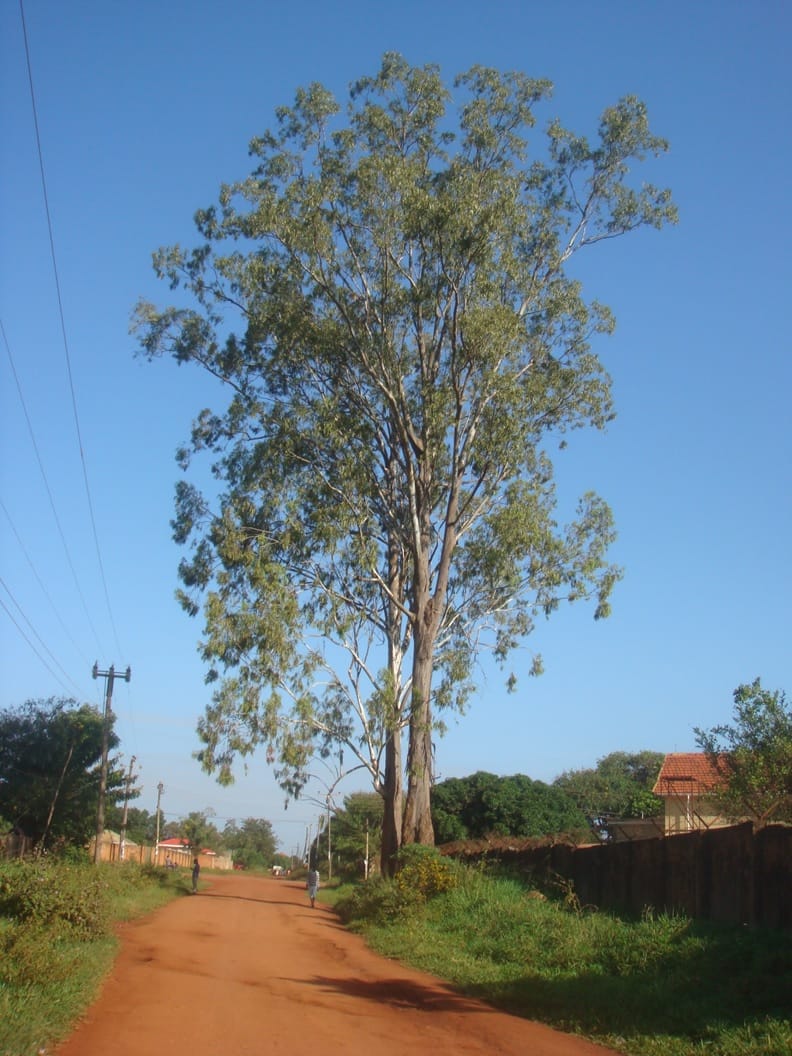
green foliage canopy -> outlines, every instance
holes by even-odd
[[[483,771],[464,778],[450,778],[438,783],[432,790],[432,815],[437,840],[441,843],[492,836],[532,837],[577,832],[588,829],[586,819],[572,799],[559,789],[521,774],[503,778]]]
[[[386,54],[378,73],[354,84],[346,110],[318,83],[298,91],[294,104],[278,111],[278,127],[251,141],[255,167],[249,178],[222,187],[218,204],[195,215],[204,244],[190,252],[174,246],[155,255],[156,273],[187,293],[187,304],[159,309],[141,302],[135,315],[143,353],[198,364],[229,386],[226,409],[199,413],[181,463],[206,450],[223,489],[215,503],[186,481],[178,485],[175,537],[192,549],[181,565],[182,603],[190,613],[205,612],[203,655],[217,688],[200,727],[202,765],[229,781],[234,758],[268,743],[289,792],[300,790],[310,755],[340,742],[356,754],[386,798],[386,825],[402,827],[400,839],[431,842],[432,737],[438,710],[463,704],[471,689],[472,661],[485,644],[500,659],[563,601],[593,598],[596,616],[605,616],[619,571],[605,560],[613,532],[610,510],[593,492],[583,495],[572,523],[559,527],[549,447],[570,430],[604,426],[612,415],[610,380],[589,344],[613,325],[607,308],[587,301],[565,266],[575,253],[600,241],[676,219],[669,192],[632,179],[632,165],[667,148],[650,130],[644,105],[630,96],[603,111],[595,143],[550,120],[542,145],[528,147],[536,110],[551,94],[549,82],[477,66],[455,80],[453,97],[434,66],[410,67],[400,55]],[[400,729],[409,729],[404,815],[400,808]]]
[[[189,842],[191,853],[195,855],[204,849],[210,849],[216,851],[222,846],[222,838],[217,828],[210,819],[211,811],[192,811],[179,824],[179,835]]]
[[[228,821],[223,830],[222,837],[223,844],[231,851],[234,863],[250,868],[270,868],[275,859],[277,843],[270,821],[264,819],[247,818],[238,826],[235,820]]]
[[[371,875],[372,863],[380,857],[381,834],[383,815],[383,798],[376,793],[356,792],[345,797],[342,808],[334,812],[331,824],[331,835],[334,872],[337,867],[340,874],[355,878]],[[319,862],[327,859],[327,831],[326,827],[317,835],[315,857]]]
[[[130,806],[127,811],[127,820],[126,835],[127,839],[135,843],[153,845],[156,837],[156,815],[144,809]],[[123,803],[110,804],[105,813],[105,821],[107,828],[120,832],[123,820]]]
[[[739,685],[734,692],[733,723],[715,726],[712,730],[695,729],[697,743],[709,757],[724,780],[725,789],[718,797],[725,814],[734,818],[749,817],[760,823],[772,820],[792,822],[792,710],[783,691],[764,690],[758,677],[753,683]]]
[[[623,818],[655,817],[664,813],[663,801],[652,792],[664,758],[663,753],[643,750],[635,753],[619,751],[611,753],[597,761],[596,767],[563,772],[554,782],[554,786],[564,791],[576,804],[595,829],[600,830],[608,817]]]
[[[49,847],[60,841],[79,845],[85,843],[96,830],[102,748],[103,718],[100,712],[87,704],[79,705],[72,698],[53,698],[29,701],[19,708],[0,711],[0,815],[40,846]],[[109,804],[124,796],[125,777],[116,759],[110,759],[106,796]],[[110,728],[108,742],[111,750],[118,746],[120,740]]]

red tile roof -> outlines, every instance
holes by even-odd
[[[657,796],[668,796],[687,793],[702,795],[723,784],[723,778],[712,760],[704,753],[671,753],[666,755],[653,790]]]
[[[185,838],[174,837],[158,841],[158,847],[180,849],[189,849],[191,846],[190,841]],[[212,856],[217,856],[218,853],[208,848],[204,848],[199,852],[203,855]]]

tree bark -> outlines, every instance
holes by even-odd
[[[388,664],[391,680],[389,691],[391,695],[386,720],[388,728],[385,749],[384,810],[381,838],[381,874],[389,878],[395,873],[397,856],[401,844],[404,803],[402,759],[402,675],[403,669],[402,614],[404,598],[404,578],[403,555],[397,536],[391,531],[388,537],[388,575],[389,597],[387,612]],[[392,503],[396,505],[396,458],[391,457],[388,467],[388,488]]]
[[[431,707],[431,686],[433,667],[433,656],[436,625],[432,615],[432,602],[427,599],[423,612],[416,622],[414,648],[412,701],[409,729],[409,743],[407,765],[408,787],[405,805],[402,832],[402,843],[435,844],[430,800],[433,771]]]
[[[391,732],[386,743],[385,756],[385,776],[383,792],[384,804],[384,812],[382,828],[380,862],[382,876],[389,877],[394,874],[397,856],[401,842],[403,805],[401,730],[397,728]]]
[[[431,814],[432,750],[428,703],[421,702],[419,706],[420,719],[416,718],[411,727],[407,769],[408,775],[408,790],[405,805],[402,833],[403,844],[416,843],[434,845],[434,832]]]
[[[415,519],[419,527],[414,553],[413,624],[414,641],[412,691],[407,768],[408,784],[402,833],[403,842],[434,845],[434,832],[431,814],[431,793],[433,770],[431,694],[436,640],[447,595],[450,565],[457,539],[455,526],[458,509],[458,478],[457,474],[447,505],[442,550],[436,567],[432,592],[431,554],[434,546],[430,512],[431,508],[432,472],[425,465],[418,475],[420,482],[415,491],[414,503]]]

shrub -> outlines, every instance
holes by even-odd
[[[72,844],[66,844],[58,848],[56,856],[61,862],[77,865],[90,865],[93,860],[87,848]]]
[[[414,892],[403,890],[392,881],[378,877],[367,881],[354,889],[349,896],[338,901],[335,908],[344,923],[355,925],[375,924],[382,925],[391,923],[401,918],[410,907],[416,905],[419,900]]]
[[[457,886],[459,873],[456,863],[447,858],[442,857],[434,847],[414,844],[402,847],[398,854],[395,884],[404,895],[411,893],[424,901],[438,895],[449,891]]]
[[[397,860],[397,873],[394,879],[374,878],[355,888],[349,896],[341,899],[336,904],[336,909],[345,923],[364,925],[368,924],[387,925],[405,917],[409,910],[419,907],[435,896],[453,890],[457,885],[460,868],[455,862],[441,856],[435,848],[421,845],[407,845],[400,850]]]
[[[20,923],[28,923],[37,927],[67,928],[74,934],[84,937],[100,936],[106,933],[108,925],[106,886],[102,873],[93,866],[61,866],[46,859],[10,862],[0,873],[0,913]]]
[[[0,980],[3,985],[21,987],[34,985],[45,980],[49,983],[62,981],[67,975],[70,965],[64,965],[54,953],[56,944],[50,931],[45,928],[14,926],[0,932]]]

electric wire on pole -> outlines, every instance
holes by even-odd
[[[116,677],[122,678],[128,683],[131,679],[131,668],[127,666],[126,673],[117,676],[113,665],[106,671],[98,670],[98,661],[93,664],[92,678],[105,677],[105,693],[103,713],[102,736],[102,751],[95,845],[94,850],[94,863],[99,863],[101,859],[101,847],[104,830],[105,814],[105,804],[108,770],[108,753],[110,718],[112,714],[112,695],[114,682]]]

